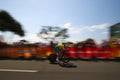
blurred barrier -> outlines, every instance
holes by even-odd
[[[93,57],[105,58],[109,58],[110,56],[111,51],[110,48],[93,48],[93,54],[92,52]]]
[[[37,58],[46,57],[53,53],[54,52],[54,48],[46,47],[6,47],[4,48],[0,48],[0,57],[6,57],[15,58],[13,57],[17,58],[21,57],[28,58],[34,58],[32,57]],[[120,59],[120,48],[86,48],[70,47],[66,47],[65,50],[66,48],[66,53],[72,58],[85,58],[83,57],[92,58],[98,58],[100,57],[105,58],[109,59],[107,58],[114,58],[119,57]]]
[[[36,57],[38,58],[42,57],[46,57],[46,50],[43,46],[43,48],[37,48],[37,52]]]
[[[78,58],[86,57],[85,56],[85,52],[84,48],[75,48],[76,56]]]
[[[90,58],[92,58],[93,50],[93,48],[86,48],[84,49],[85,53],[85,57]]]
[[[85,58],[83,57],[92,58],[108,58],[106,59],[111,58],[113,58],[120,57],[120,48],[78,48],[72,47],[71,49],[70,47],[68,51],[66,51],[69,55],[70,57],[75,58]]]
[[[39,58],[40,57],[46,57],[53,53],[54,52],[54,48],[47,47],[44,47],[40,48],[36,48],[36,53],[37,51],[36,56],[37,57]]]
[[[116,48],[115,53],[117,54],[114,56],[119,58],[120,56],[120,48]]]
[[[48,56],[54,52],[54,48],[47,47],[49,48],[45,48],[46,50],[46,54],[45,52],[46,56]]]
[[[120,58],[120,48],[111,48],[111,51],[110,56],[113,58]]]
[[[0,57],[7,57],[7,53],[6,55],[7,52],[5,48],[0,48]]]
[[[75,48],[74,47],[70,47],[69,49],[68,47],[66,52],[70,57],[75,58],[77,53],[77,50],[75,53]]]

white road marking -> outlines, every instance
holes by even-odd
[[[39,71],[35,70],[23,70],[11,69],[0,69],[0,71],[4,71],[15,72],[32,72],[30,73],[34,72],[32,73],[37,72]]]

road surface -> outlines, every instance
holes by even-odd
[[[120,62],[110,61],[100,61],[102,60],[96,61],[81,61],[83,60],[70,61],[76,65],[78,66],[75,68],[62,67],[56,64],[50,64],[48,60],[0,60],[0,80],[120,80]]]

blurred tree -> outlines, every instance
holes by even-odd
[[[7,31],[9,31],[14,33],[20,36],[24,36],[24,30],[22,28],[21,24],[17,21],[7,12],[3,10],[1,10],[0,13],[0,31],[4,31],[2,32]]]
[[[90,38],[89,37],[86,41],[86,43],[91,43],[89,42],[94,41],[94,39]]]
[[[96,47],[96,43],[94,39],[90,38],[88,38],[85,42],[84,48],[85,46],[88,47]]]
[[[57,27],[49,26],[42,26],[42,29],[41,30],[38,34],[38,36],[45,40],[50,41],[62,41],[66,39],[67,38],[69,38],[68,31],[68,29],[64,28]]]

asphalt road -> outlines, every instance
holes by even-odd
[[[77,66],[76,68],[64,67],[59,66],[61,65],[55,64],[50,64],[48,60],[37,60],[39,61],[33,60],[0,60],[0,80],[120,80],[120,62],[110,61],[83,61],[79,60],[75,61],[71,61],[71,63],[75,64]]]

